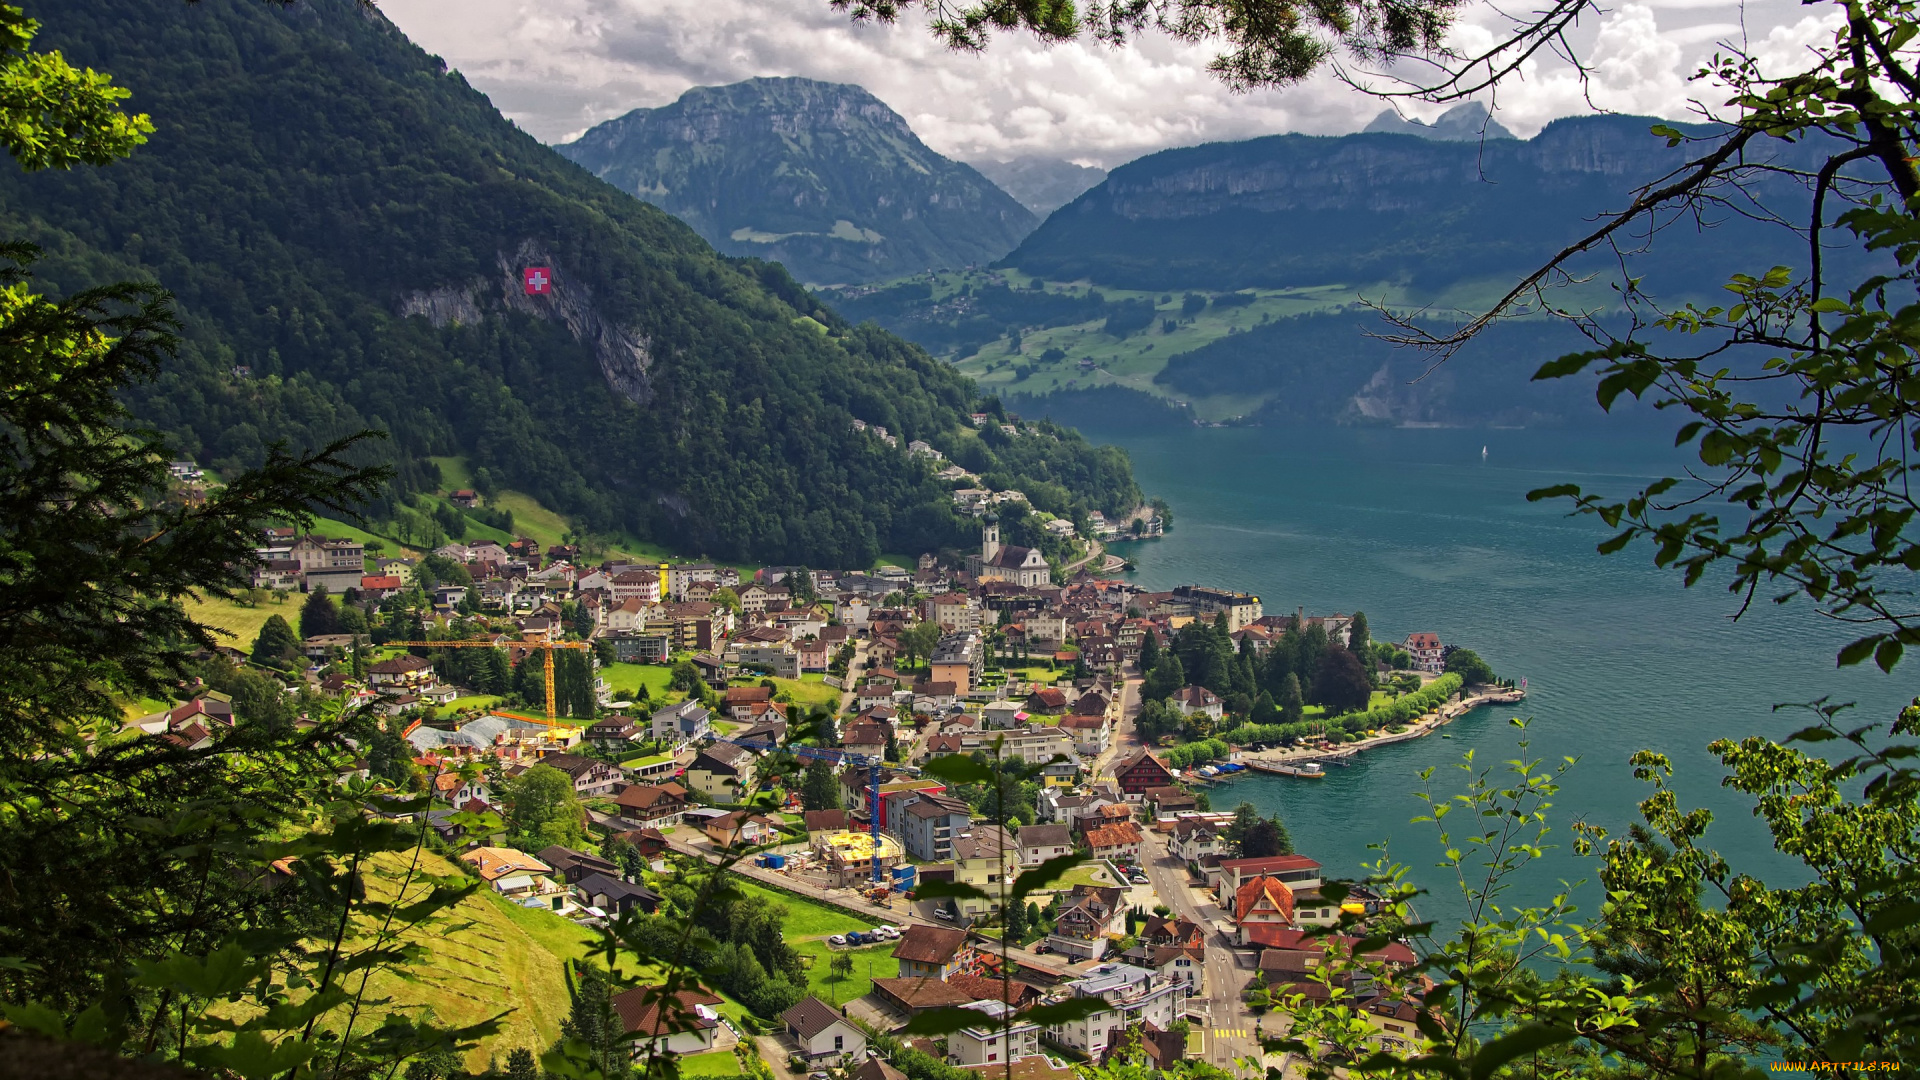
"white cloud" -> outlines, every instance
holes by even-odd
[[[912,17],[893,27],[852,24],[823,0],[381,0],[381,8],[420,45],[443,56],[523,127],[542,139],[559,142],[632,108],[664,105],[691,86],[722,84],[753,76],[790,75],[861,84],[901,113],[932,148],[963,160],[1036,153],[1110,166],[1165,147],[1291,131],[1328,134],[1357,130],[1384,106],[1323,74],[1286,90],[1234,95],[1204,70],[1214,48],[1147,36],[1122,49],[1086,42],[1047,47],[1020,35],[1002,35],[981,55],[945,51]],[[1812,15],[1789,24],[1798,7],[1790,0],[1643,0],[1603,16],[1574,39],[1594,72],[1585,89],[1563,64],[1534,63],[1498,95],[1499,120],[1524,135],[1556,117],[1600,109],[1685,116],[1689,89],[1685,80],[1715,41],[1739,35],[1734,12],[1764,48],[1783,56],[1804,48],[1824,24]],[[1464,46],[1493,39],[1499,16],[1483,8],[1469,10],[1454,36]],[[1440,110],[1415,104],[1409,112],[1429,119]]]

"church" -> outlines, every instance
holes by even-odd
[[[968,569],[977,580],[1010,582],[1025,587],[1045,586],[1051,582],[1051,569],[1046,559],[1037,549],[1001,544],[997,517],[989,513],[985,520],[981,555],[968,557]]]

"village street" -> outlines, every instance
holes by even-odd
[[[1181,861],[1168,853],[1164,834],[1147,831],[1140,859],[1159,899],[1180,916],[1203,928],[1206,942],[1205,963],[1206,996],[1193,999],[1188,1009],[1208,1016],[1204,1031],[1206,1061],[1226,1068],[1234,1059],[1258,1052],[1250,1018],[1240,1002],[1240,994],[1254,973],[1250,967],[1241,967],[1221,911],[1199,891],[1189,886],[1187,873]]]

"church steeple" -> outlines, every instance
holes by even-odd
[[[982,563],[991,563],[1001,549],[1001,543],[997,515],[990,513],[984,519],[984,526],[982,548]]]

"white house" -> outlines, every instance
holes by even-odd
[[[998,1064],[1040,1054],[1040,1029],[1037,1024],[1017,1021],[1009,1027],[1005,1025],[1005,1014],[1012,1008],[1000,1000],[982,1000],[961,1007],[982,1013],[982,1022],[977,1026],[969,1026],[947,1036],[948,1064],[962,1066],[974,1066]]]
[[[685,1056],[715,1049],[722,1022],[715,1007],[722,1003],[721,999],[695,990],[683,990],[668,996],[662,987],[635,987],[612,996],[612,1004],[626,1031],[654,1037],[637,1039],[631,1044],[633,1056],[637,1059],[662,1050]],[[677,1004],[669,1006],[669,997]]]
[[[1417,632],[1409,635],[1402,647],[1408,652],[1417,670],[1439,675],[1444,669],[1444,648],[1437,634],[1430,632]]]
[[[1189,685],[1175,692],[1171,700],[1180,710],[1183,716],[1202,714],[1216,720],[1222,718],[1224,710],[1221,700],[1213,693],[1204,687],[1193,685]]]
[[[1071,829],[1066,824],[1040,824],[1021,827],[1018,832],[1021,865],[1029,867],[1038,865],[1050,859],[1072,854],[1074,847]]]
[[[1074,998],[1098,997],[1107,1002],[1107,1007],[1087,1017],[1048,1026],[1049,1037],[1067,1047],[1097,1059],[1106,1049],[1114,1037],[1133,1024],[1148,1020],[1164,1031],[1183,1015],[1188,995],[1185,987],[1153,970],[1125,964],[1109,963],[1094,967],[1088,977],[1067,984]]]
[[[860,1063],[867,1057],[867,1045],[865,1033],[846,1019],[834,1008],[810,995],[781,1015],[785,1030],[810,1068]]]

